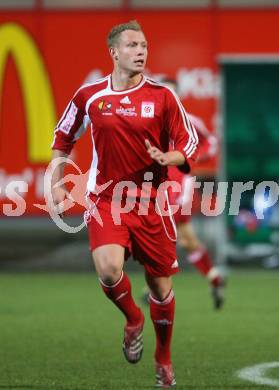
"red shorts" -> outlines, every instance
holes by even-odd
[[[150,201],[149,207],[147,215],[138,215],[139,202],[130,212],[120,214],[120,221],[117,225],[113,217],[111,201],[103,198],[98,198],[94,195],[90,195],[91,202],[94,202],[94,208],[91,213],[87,212],[86,220],[87,224],[91,251],[102,245],[111,244],[118,244],[126,248],[126,260],[131,253],[134,258],[144,265],[146,272],[153,276],[169,276],[179,271],[176,253],[176,233],[174,223],[169,216],[160,217],[155,210],[155,201]],[[96,213],[97,211],[102,221],[103,227],[98,221]]]

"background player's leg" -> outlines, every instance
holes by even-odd
[[[209,253],[206,247],[201,243],[196,234],[191,223],[181,223],[177,226],[178,230],[178,244],[187,251],[189,261],[202,275],[206,276],[210,283],[212,287],[212,295],[215,309],[219,309],[223,305],[224,297],[223,286],[224,288],[224,282],[222,277],[218,269],[214,265]]]
[[[218,270],[214,266],[213,262],[208,251],[198,238],[195,232],[191,223],[184,223],[178,225],[178,244],[188,252],[188,258],[190,263],[202,274],[208,278],[210,282],[214,285],[219,284],[220,280],[220,276]]]
[[[92,252],[94,264],[103,290],[107,296],[124,314],[127,320],[127,324],[132,326],[137,325],[142,318],[141,310],[136,306],[131,293],[131,285],[128,276],[123,271],[124,258],[125,248],[116,244],[110,244],[98,247]]]

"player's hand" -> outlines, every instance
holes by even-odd
[[[168,157],[167,153],[163,153],[161,150],[156,147],[152,146],[149,141],[150,140],[145,139],[145,143],[147,150],[147,151],[151,158],[161,165],[164,166],[168,165]]]
[[[64,186],[57,184],[52,187],[52,192],[51,190],[52,197],[53,198],[49,200],[50,202],[50,206],[55,213],[58,214],[62,219],[64,216],[64,210],[68,208],[66,207],[66,203],[71,202],[73,202],[73,199],[71,195]]]

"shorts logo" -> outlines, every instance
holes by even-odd
[[[177,260],[175,260],[172,265],[171,268],[178,268],[179,265]]]
[[[141,109],[141,117],[152,118],[154,118],[154,103],[152,102],[142,102]]]

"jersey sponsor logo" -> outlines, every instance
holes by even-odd
[[[141,109],[141,117],[152,118],[154,117],[154,103],[152,102],[142,102]]]
[[[99,109],[102,113],[102,115],[112,115],[111,109],[112,107],[112,103],[104,101],[100,101],[98,104],[98,107]]]
[[[137,116],[136,110],[135,106],[127,108],[120,107],[117,109],[116,110],[116,114],[124,116],[135,117]]]
[[[120,103],[123,104],[131,104],[131,102],[128,96],[125,96],[121,101],[120,99]]]

